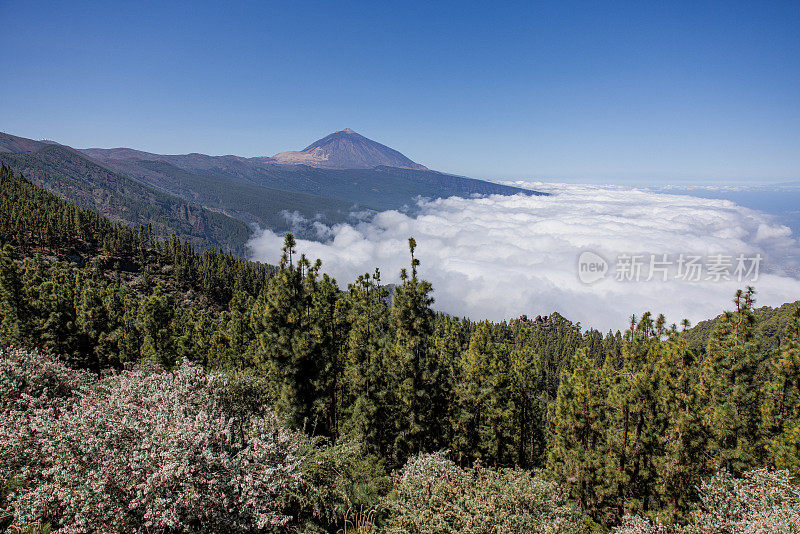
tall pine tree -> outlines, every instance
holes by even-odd
[[[342,398],[343,410],[342,433],[364,442],[370,452],[385,456],[393,442],[393,433],[388,432],[387,391],[386,359],[389,340],[389,315],[388,292],[381,284],[380,272],[376,269],[375,273],[361,275],[355,283],[350,284],[341,309],[349,328],[343,349],[344,380]]]
[[[661,354],[658,363],[658,400],[659,410],[665,417],[665,426],[661,435],[661,454],[655,458],[658,476],[657,488],[661,505],[660,519],[669,523],[684,519],[697,500],[697,493],[702,477],[709,474],[706,455],[707,435],[703,427],[702,408],[697,389],[698,366],[696,354],[688,348],[685,338],[685,331],[688,327],[688,322],[684,322],[684,332],[679,332],[674,327],[668,334],[668,338],[661,346]]]
[[[709,451],[713,459],[712,468],[726,469],[738,475],[757,466],[759,462],[761,387],[758,376],[762,360],[754,335],[756,319],[753,313],[754,289],[749,286],[746,291],[738,290],[734,299],[735,310],[726,313],[709,340],[701,376],[701,385],[704,395],[706,427],[711,437]]]
[[[395,335],[393,351],[393,372],[396,391],[396,419],[397,435],[395,439],[395,458],[399,463],[411,455],[427,449],[431,428],[442,423],[434,420],[429,397],[432,378],[437,372],[436,363],[432,357],[431,337],[434,326],[434,314],[431,308],[434,299],[430,296],[433,287],[429,282],[419,279],[417,269],[420,263],[415,255],[416,241],[410,237],[411,271],[410,276],[406,269],[401,270],[401,283],[395,290],[390,323]]]
[[[617,370],[609,363],[604,366],[609,372],[611,383],[607,402],[608,410],[606,473],[604,484],[607,488],[609,501],[615,503],[616,513],[605,520],[609,524],[615,523],[626,513],[647,513],[653,506],[656,477],[654,460],[660,452],[659,443],[663,414],[657,409],[656,370],[662,336],[664,332],[664,319],[662,315],[654,322],[650,314],[646,312],[638,323],[632,322],[631,328],[625,334],[621,357],[621,365]]]
[[[336,331],[335,309],[338,290],[333,280],[326,276],[319,277],[321,263],[318,259],[313,266],[303,254],[295,261],[296,243],[290,232],[286,235],[278,272],[268,281],[266,289],[258,297],[251,318],[251,327],[257,335],[256,361],[258,366],[270,381],[276,408],[295,426],[305,428],[309,433],[331,435],[336,431],[336,393],[338,386],[337,340],[340,333]]]
[[[606,499],[602,490],[605,478],[604,460],[606,452],[606,404],[608,380],[602,369],[598,367],[586,349],[578,349],[572,361],[572,370],[562,371],[555,404],[551,406],[548,469],[567,485],[571,496],[585,512],[595,519],[602,519]]]
[[[766,449],[771,462],[777,469],[787,469],[796,481],[800,476],[800,307],[793,314],[782,340],[780,354],[773,359],[771,365],[771,379],[767,386],[762,410],[763,418],[762,427],[766,435]]]

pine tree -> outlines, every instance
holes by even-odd
[[[173,323],[172,324],[175,307],[173,300],[167,292],[163,284],[159,283],[152,294],[144,298],[139,306],[136,321],[136,326],[141,335],[141,358],[150,360],[170,369],[177,361],[176,348],[174,344]]]
[[[111,366],[119,368],[124,363],[138,359],[138,344],[132,346],[133,352],[125,345],[126,333],[126,324],[125,319],[128,312],[127,307],[135,308],[137,300],[131,294],[131,290],[122,286],[122,283],[118,276],[113,283],[106,287],[102,297],[104,307],[107,320],[107,329],[101,333],[98,343],[99,347],[97,351],[101,356],[101,360]]]
[[[108,367],[103,339],[109,328],[109,321],[103,301],[103,289],[101,283],[89,276],[79,277],[76,298],[76,315],[77,325],[80,330],[81,338],[79,352],[87,356],[87,360],[81,363],[80,367],[89,367],[97,372],[102,368]]]
[[[336,438],[339,431],[340,408],[343,368],[341,357],[341,347],[347,336],[348,323],[337,310],[340,306],[340,292],[335,280],[324,273],[320,279],[307,280],[306,290],[310,292],[310,308],[307,313],[313,341],[313,352],[311,358],[312,373],[309,382],[310,388],[308,394],[312,400],[314,421],[319,421],[321,432]],[[314,270],[318,273],[321,263],[318,259]]]
[[[416,241],[411,237],[408,244],[411,255],[411,276],[404,268],[401,272],[401,284],[396,288],[391,313],[391,327],[395,336],[393,351],[393,370],[397,400],[396,408],[397,416],[395,420],[397,431],[394,447],[395,460],[400,462],[409,456],[426,449],[429,430],[441,422],[432,420],[432,415],[429,396],[431,376],[435,371],[430,342],[434,324],[434,312],[430,309],[434,299],[430,296],[432,288],[429,282],[418,278],[417,269],[420,263],[414,256]]]
[[[237,368],[245,368],[254,365],[253,355],[255,339],[255,334],[251,326],[251,311],[254,307],[255,299],[243,291],[236,291],[230,301],[228,307],[228,319],[225,329],[229,352],[225,362],[219,362],[224,366],[231,366]]]
[[[684,332],[678,332],[674,327],[669,333],[669,338],[661,346],[661,356],[658,362],[658,371],[659,388],[658,392],[659,410],[667,418],[661,441],[662,453],[655,459],[658,476],[657,488],[662,508],[660,515],[665,522],[681,521],[698,500],[697,490],[703,477],[709,474],[706,458],[707,436],[703,427],[702,408],[697,389],[698,366],[695,353],[689,350],[684,335],[689,323],[685,321],[683,326]]]
[[[470,333],[473,329],[472,323],[467,319],[461,319],[437,313],[433,338],[434,351],[439,374],[436,378],[431,394],[431,404],[435,419],[443,423],[433,428],[432,445],[434,450],[449,449],[456,451],[454,444],[456,441],[460,411],[458,395],[458,387],[461,380],[461,367],[462,355],[467,349],[469,345]],[[466,457],[461,459],[466,462]]]
[[[518,347],[511,351],[509,366],[512,400],[514,408],[516,429],[514,433],[517,454],[516,465],[525,468],[541,467],[546,462],[546,444],[547,395],[541,360],[530,347]]]
[[[550,449],[548,455],[548,469],[569,488],[571,497],[577,501],[582,509],[592,517],[601,518],[604,512],[604,496],[602,490],[605,478],[604,461],[606,450],[606,423],[605,419],[608,379],[590,356],[586,348],[576,351],[572,364],[572,371],[564,370],[561,375],[556,401],[550,414]]]
[[[752,310],[754,291],[751,286],[745,291],[738,290],[734,299],[736,310],[726,313],[709,340],[703,367],[701,386],[706,406],[705,414],[705,424],[711,436],[709,451],[713,458],[712,467],[719,469],[726,469],[737,475],[757,466],[759,458],[761,387],[757,378],[762,359],[754,338],[755,318]]]
[[[661,315],[654,323],[649,312],[637,324],[633,318],[631,328],[626,332],[623,343],[620,369],[614,369],[609,361],[605,367],[612,378],[607,403],[608,407],[606,473],[604,483],[610,501],[615,503],[616,514],[606,519],[606,523],[616,523],[626,513],[646,513],[652,508],[655,490],[656,474],[653,461],[660,452],[659,443],[663,415],[658,411],[655,368],[659,357],[660,339],[664,330],[664,319]]]
[[[800,307],[793,314],[782,341],[780,354],[775,356],[771,363],[771,381],[767,384],[762,411],[762,426],[766,440],[766,448],[770,462],[778,469],[787,469],[792,477],[796,480],[800,477]]]
[[[456,388],[456,395],[459,411],[454,445],[461,463],[468,464],[477,459],[485,463],[505,464],[514,462],[507,456],[515,454],[512,441],[513,415],[509,409],[510,395],[508,364],[509,348],[502,332],[486,320],[478,324],[471,335],[468,349],[461,357],[459,373],[460,380]]]
[[[39,346],[56,354],[69,355],[77,355],[79,364],[81,363],[79,330],[77,325],[75,305],[76,285],[76,274],[68,270],[53,270],[46,275],[41,283],[35,288],[31,287],[36,296],[40,321],[36,336],[39,341]],[[37,269],[42,268],[40,263]]]
[[[24,322],[26,314],[21,276],[17,265],[12,256],[13,250],[10,245],[5,245],[0,251],[0,343],[19,344],[25,337],[25,329]]]
[[[342,402],[343,419],[341,432],[363,442],[371,453],[385,456],[395,438],[387,430],[388,413],[387,408],[388,393],[386,379],[389,320],[388,291],[381,286],[380,272],[376,269],[374,275],[364,274],[349,286],[347,295],[340,310],[349,326],[348,334],[343,349],[344,380]]]
[[[336,362],[339,335],[334,324],[337,289],[334,281],[326,276],[319,280],[321,263],[318,259],[313,266],[303,254],[295,263],[295,240],[290,233],[286,235],[278,272],[268,281],[266,289],[258,298],[251,318],[251,327],[257,334],[257,365],[270,380],[277,409],[292,423],[312,433],[333,434],[336,425],[335,399],[339,366]]]
[[[294,265],[295,241],[290,232],[285,237],[283,251],[278,271],[269,282],[264,292],[258,297],[252,316],[252,329],[258,333],[257,365],[268,378],[273,388],[272,393],[277,409],[296,426],[303,426],[314,423],[309,420],[311,413],[310,406],[302,406],[299,373],[308,370],[299,368],[301,363],[306,363],[306,340],[302,339],[304,335],[306,312],[309,304],[305,294],[303,271],[307,268],[307,261],[303,257],[298,265]]]
[[[452,443],[460,463],[469,464],[475,460],[490,464],[508,466],[529,466],[541,463],[544,444],[545,393],[542,383],[540,361],[531,349],[515,346],[513,332],[505,323],[495,324],[485,321],[476,325],[472,333],[468,348],[462,355],[456,375],[458,379],[455,389],[455,403],[459,410],[455,415],[456,431]]]

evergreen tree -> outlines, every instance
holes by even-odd
[[[228,317],[225,332],[228,343],[228,354],[225,361],[217,364],[224,367],[247,368],[255,364],[253,352],[256,336],[251,323],[251,312],[255,304],[255,299],[243,291],[236,291],[230,301],[228,307]]]
[[[21,278],[18,266],[12,257],[13,252],[10,245],[5,245],[0,251],[0,343],[13,344],[18,344],[25,339],[24,325],[25,315],[25,303]]]
[[[771,379],[767,386],[762,410],[763,418],[762,427],[766,436],[766,447],[769,459],[777,469],[787,469],[792,477],[796,480],[800,477],[800,307],[793,314],[782,341],[780,354],[773,358],[771,366]]]
[[[294,425],[301,426],[308,424],[311,413],[310,406],[302,406],[300,374],[308,369],[299,369],[299,364],[308,365],[305,351],[307,342],[304,338],[306,311],[309,304],[305,294],[303,270],[307,269],[307,261],[302,257],[299,265],[295,265],[293,257],[296,252],[296,243],[291,233],[285,236],[283,251],[278,271],[268,284],[264,292],[258,297],[252,317],[252,329],[258,333],[258,343],[257,364],[267,376],[273,388],[272,394],[277,407]]]
[[[136,319],[136,326],[141,335],[141,357],[159,364],[170,369],[176,362],[177,358],[176,348],[174,342],[172,321],[175,308],[173,300],[166,290],[163,284],[159,284],[153,293],[143,299],[138,307],[138,313]]]
[[[433,338],[434,350],[439,372],[431,397],[431,405],[436,419],[443,423],[434,428],[432,449],[438,450],[450,448],[455,452],[457,451],[456,443],[460,412],[460,405],[458,388],[462,378],[462,354],[468,349],[470,336],[474,326],[469,320],[457,318],[437,313]],[[458,460],[463,463],[467,461],[468,457],[462,457]]]
[[[411,237],[408,244],[411,255],[411,276],[404,268],[401,272],[401,283],[395,290],[391,312],[391,325],[395,338],[393,350],[393,369],[397,416],[395,420],[397,431],[394,447],[395,460],[399,463],[410,455],[427,449],[429,430],[442,422],[433,420],[429,396],[431,379],[436,372],[430,342],[434,324],[434,312],[430,309],[434,299],[430,296],[432,288],[429,282],[419,279],[417,271],[419,260],[414,257],[416,242]]]
[[[514,434],[516,453],[516,465],[525,468],[542,467],[546,460],[546,430],[548,401],[541,360],[537,354],[530,348],[524,346],[513,349],[510,354],[509,368],[511,393],[515,416],[516,430]]]
[[[666,417],[666,425],[661,435],[662,453],[655,458],[658,476],[658,492],[661,503],[661,519],[667,522],[679,521],[686,516],[698,498],[697,491],[703,476],[709,474],[706,457],[707,436],[703,427],[702,408],[697,389],[698,372],[697,355],[689,349],[684,334],[689,322],[684,322],[684,332],[678,332],[673,328],[669,333],[669,338],[661,345],[661,354],[658,364],[658,395],[659,411]]]
[[[586,349],[577,350],[571,365],[573,371],[563,370],[555,403],[551,408],[550,419],[551,432],[549,440],[548,469],[560,480],[565,482],[573,499],[578,502],[581,508],[593,518],[602,518],[605,504],[603,490],[605,475],[604,462],[606,451],[606,403],[608,380],[604,372],[596,364]]]
[[[76,297],[76,318],[81,337],[79,352],[87,356],[87,361],[81,363],[80,367],[89,367],[96,371],[109,366],[110,362],[106,361],[108,347],[104,344],[106,335],[110,328],[109,319],[103,301],[104,286],[101,281],[88,277],[80,277]]]
[[[452,441],[459,463],[468,464],[475,460],[495,465],[514,466],[531,466],[541,463],[544,444],[544,420],[546,408],[540,361],[531,349],[515,346],[512,330],[504,323],[494,324],[484,320],[473,329],[468,348],[462,355],[456,376],[455,397],[458,410],[455,416],[455,434]]]
[[[381,284],[380,272],[376,269],[374,275],[364,274],[348,287],[348,291],[340,309],[349,327],[343,350],[344,379],[342,400],[343,410],[342,433],[364,442],[369,452],[385,457],[394,439],[393,433],[389,432],[386,423],[389,419],[387,408],[388,398],[386,370],[388,366],[386,360],[389,341],[389,317],[388,292]]]
[[[295,240],[290,232],[285,238],[283,252],[278,271],[269,281],[266,289],[257,299],[250,326],[257,334],[258,344],[256,362],[273,385],[273,394],[278,410],[284,414],[291,423],[312,433],[333,434],[336,424],[336,376],[340,369],[336,362],[338,333],[334,324],[337,289],[334,281],[326,276],[319,280],[320,260],[312,266],[304,254],[295,262]]]
[[[661,413],[657,407],[656,369],[664,326],[663,315],[654,322],[649,313],[645,313],[638,323],[632,318],[631,328],[626,332],[622,349],[620,368],[614,369],[610,360],[604,366],[611,378],[611,383],[608,397],[606,474],[604,482],[609,501],[615,503],[616,514],[604,519],[609,524],[617,523],[626,513],[647,513],[653,506],[656,477],[654,460],[660,453],[659,443],[662,429]]]
[[[468,350],[463,353],[459,372],[460,380],[456,389],[456,394],[459,411],[454,445],[461,463],[468,464],[475,460],[480,460],[484,463],[514,463],[509,456],[515,453],[512,434],[514,425],[511,406],[508,362],[509,350],[505,334],[486,320],[476,326],[470,339]]]
[[[711,436],[710,453],[713,457],[712,468],[726,469],[737,475],[758,465],[760,437],[759,426],[760,418],[761,390],[758,375],[762,360],[754,335],[755,318],[752,310],[754,291],[751,286],[745,291],[738,290],[734,300],[736,308],[733,312],[727,312],[709,340],[703,367],[701,387],[704,395],[705,409],[705,424]]]
[[[348,323],[337,310],[340,306],[340,292],[335,280],[324,273],[321,278],[307,279],[306,289],[310,292],[310,308],[307,313],[313,341],[313,351],[310,357],[312,370],[309,382],[310,388],[307,393],[313,401],[313,417],[321,426],[321,432],[336,438],[339,431],[341,389],[343,385],[343,367],[340,350],[347,336]],[[318,259],[314,271],[318,271],[321,264]]]
[[[38,306],[41,313],[40,317],[44,319],[39,325],[38,338],[40,342],[40,347],[60,355],[79,355],[78,360],[79,365],[85,360],[79,352],[80,343],[75,306],[76,284],[76,273],[66,270],[53,270],[46,274],[42,282],[36,287],[30,287],[35,292]],[[41,263],[37,268],[41,268]]]

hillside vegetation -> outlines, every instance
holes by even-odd
[[[444,198],[449,196],[536,194],[542,193],[429,170],[412,162],[392,149],[358,135],[339,132],[313,144],[314,150],[323,150],[324,165],[320,167],[303,164],[281,164],[269,157],[210,156],[202,154],[161,155],[126,148],[77,150],[57,143],[31,140],[0,132],[0,161],[61,198],[104,215],[113,221],[135,226],[148,226],[155,237],[162,239],[175,235],[199,249],[221,249],[245,257],[247,241],[255,227],[282,232],[289,231],[314,240],[317,236],[313,222],[332,224],[355,221],[382,210],[413,210],[418,198]],[[336,138],[322,147],[316,145],[330,138]]]
[[[754,292],[746,288],[735,296],[734,308],[715,320],[711,333],[665,324],[663,317],[644,313],[623,333],[586,331],[557,314],[535,321],[474,322],[433,312],[432,286],[422,278],[414,240],[409,240],[410,261],[390,299],[379,272],[365,274],[343,288],[298,250],[290,233],[279,265],[272,268],[210,251],[199,253],[177,237],[165,241],[66,203],[3,166],[0,176],[0,241],[0,340],[9,347],[0,355],[0,479],[6,524],[44,526],[63,532],[276,532],[351,532],[497,532],[747,532],[767,523],[782,533],[800,529],[800,497],[790,478],[800,475],[800,313],[753,312]],[[775,327],[758,327],[761,317]],[[704,350],[693,348],[704,335]]]
[[[154,236],[162,239],[174,235],[189,241],[197,248],[230,250],[239,255],[244,255],[244,246],[250,235],[250,228],[243,222],[218,211],[213,211],[150,187],[103,167],[76,151],[60,145],[39,143],[32,152],[14,153],[0,151],[0,162],[16,169],[35,183],[76,205],[93,210],[106,216],[111,220],[133,226],[146,226]]]
[[[319,220],[328,224],[349,221],[351,212],[371,212],[413,208],[417,197],[434,198],[496,194],[541,194],[531,191],[424,169],[412,169],[384,166],[348,169],[278,164],[268,159],[231,156],[181,155],[160,155],[120,149],[110,150],[90,149],[83,152],[122,174],[129,176],[148,186],[177,195],[186,200],[224,211],[248,222],[279,231],[294,229],[283,213],[296,212],[307,219]]]

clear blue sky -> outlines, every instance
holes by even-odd
[[[301,148],[329,132],[350,127],[432,168],[479,177],[562,179],[573,181],[779,181],[800,179],[800,2],[591,2],[581,3],[397,2],[252,3],[220,2],[29,2],[0,0],[0,52],[3,80],[0,84],[0,130],[31,138],[49,138],[77,147],[131,147],[155,152],[260,155]]]

